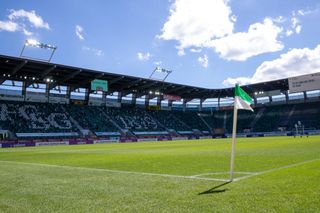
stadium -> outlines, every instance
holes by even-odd
[[[0,55],[1,84],[1,148],[18,147],[14,149],[4,149],[0,153],[4,172],[13,168],[18,171],[8,182],[9,187],[15,187],[10,183],[20,177],[18,173],[25,178],[34,178],[40,186],[32,186],[39,191],[52,175],[63,175],[57,179],[51,180],[49,190],[53,187],[60,187],[59,180],[75,182],[76,191],[73,199],[79,199],[80,194],[88,190],[93,193],[94,187],[101,187],[101,182],[96,184],[97,178],[101,178],[109,184],[123,184],[112,182],[119,176],[129,182],[133,179],[135,187],[127,186],[117,196],[109,195],[113,201],[119,196],[135,195],[142,198],[140,193],[153,193],[154,184],[161,184],[161,189],[174,194],[172,207],[181,208],[180,198],[169,188],[181,187],[191,200],[192,193],[217,194],[229,190],[238,195],[243,192],[241,181],[252,178],[256,185],[264,181],[272,186],[278,181],[290,181],[280,184],[287,190],[296,190],[297,185],[304,187],[310,183],[308,194],[302,193],[306,203],[309,198],[316,199],[318,191],[312,191],[317,188],[319,149],[320,111],[319,74],[315,74],[243,86],[243,89],[254,98],[253,111],[239,110],[237,135],[240,141],[235,173],[235,185],[223,189],[223,184],[229,184],[228,167],[233,114],[234,88],[218,89],[206,89],[154,80],[102,72],[16,57]],[[154,197],[144,197],[140,204],[125,204],[140,212],[155,209],[140,205],[152,199],[157,206],[167,199],[159,194]],[[95,202],[104,202],[100,198],[86,207],[77,202],[77,208],[98,212],[110,207],[96,207]],[[309,203],[306,207],[296,205],[294,209],[319,211],[319,204]],[[78,175],[94,179],[89,189],[85,189],[86,185],[82,179],[78,182],[74,180]],[[279,209],[288,210],[297,201],[289,199],[287,205],[269,208],[278,211]],[[53,197],[55,192],[49,195],[55,205],[63,205],[62,209],[68,209],[65,203]],[[109,209],[115,211],[128,211],[124,205],[119,203]],[[229,205],[219,199],[219,209],[231,210]],[[29,208],[43,210],[33,198]],[[3,200],[14,202],[20,200],[7,195],[2,195]],[[200,201],[193,210],[197,212],[202,205],[209,201]],[[286,193],[273,191],[269,193],[280,193],[276,197],[286,197]],[[60,207],[49,205],[50,211],[60,210]],[[249,204],[246,208],[253,211],[256,207]],[[260,199],[258,194],[253,193],[252,199]],[[238,203],[234,207],[241,209],[245,207]],[[119,186],[113,185],[110,190],[117,190]],[[130,142],[142,143],[121,146]],[[146,180],[148,188],[142,187]],[[80,145],[67,147],[59,145]],[[251,154],[247,153],[253,145]],[[289,90],[298,92],[289,94]],[[65,177],[65,173],[74,177]],[[7,205],[1,207],[6,211]],[[94,87],[98,80],[99,86]],[[136,199],[127,198],[132,202]]]
[[[170,83],[163,81],[109,73],[15,57],[1,56],[1,107],[2,147],[28,146],[55,143],[67,144],[150,141],[200,139],[222,137],[230,137],[232,128],[234,88],[218,89],[208,89]],[[243,137],[266,136],[315,135],[320,134],[319,88],[320,82],[320,74],[315,74],[249,85],[242,87],[254,100],[254,112],[240,111],[238,118],[238,134]],[[95,85],[98,80],[102,86]],[[289,94],[288,90],[297,92]]]
[[[314,22],[320,14],[320,10],[310,3],[283,4],[273,0],[256,2],[219,0],[187,1],[125,1],[78,3],[78,1],[57,1],[60,2],[37,2],[19,3],[20,10],[17,2],[5,2],[6,14],[0,20],[0,212],[227,212],[320,212],[319,198],[320,158],[320,47],[318,39],[309,35],[317,35],[318,28],[304,24]],[[25,41],[20,54],[16,54],[21,41]],[[269,12],[276,5],[280,13]],[[60,46],[41,43],[46,40]],[[255,73],[244,70],[256,69]],[[39,11],[47,17],[41,18]],[[207,87],[212,84],[217,88]]]

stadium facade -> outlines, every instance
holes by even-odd
[[[234,88],[210,89],[172,83],[156,80],[117,74],[15,57],[0,55],[0,133],[1,147],[45,145],[140,141],[152,141],[220,137],[228,137],[231,131]],[[320,73],[315,74],[248,85],[242,87],[254,100],[254,113],[245,111],[239,111],[238,135],[245,137],[276,135],[319,134],[320,126]],[[106,82],[107,86],[92,87],[93,82],[97,83]]]

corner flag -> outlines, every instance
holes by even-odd
[[[249,110],[253,111],[253,110],[250,105],[251,104],[253,103],[252,98],[237,84],[236,83],[235,92],[235,105],[234,105],[236,109],[240,109]]]
[[[231,162],[230,165],[230,181],[233,181],[234,175],[234,160],[235,146],[236,138],[237,120],[237,110],[240,109],[249,110],[253,111],[253,110],[250,105],[251,104],[253,103],[252,98],[237,84],[236,83],[235,90],[234,109],[233,123],[232,140]]]

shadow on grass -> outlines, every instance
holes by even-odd
[[[228,184],[232,182],[233,181],[228,181],[226,182],[225,182],[210,189],[200,193],[197,195],[209,194],[218,193],[222,193],[228,190],[229,189],[217,189]]]

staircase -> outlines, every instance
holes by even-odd
[[[253,129],[253,128],[256,124],[258,121],[262,116],[266,108],[261,108],[255,117],[253,121],[252,121],[250,125],[251,129]]]
[[[207,123],[203,117],[197,114],[197,115],[203,122],[208,128],[210,133],[212,133],[212,127]]]
[[[82,137],[89,136],[91,137],[95,135],[91,130],[88,130],[88,135],[85,135],[84,132],[87,131],[87,130],[82,127],[67,111],[62,105],[59,105],[61,109],[69,118],[69,119],[73,125],[77,127],[80,131],[78,132],[80,133]]]
[[[172,118],[186,127],[191,130],[192,128],[184,122],[180,120],[180,119],[173,115],[172,114]]]
[[[227,116],[227,111],[224,112],[223,124],[223,128],[226,130]]]
[[[111,122],[114,126],[118,128],[118,129],[121,133],[122,134],[126,135],[128,132],[123,131],[123,129],[109,116],[104,110],[99,107],[98,110]]]
[[[149,113],[148,112],[148,116],[150,116],[155,122],[169,133],[170,131],[170,130],[156,119]]]
[[[284,123],[286,125],[288,125],[290,120],[292,116],[295,111],[296,105],[293,105],[293,106],[289,113],[287,118],[286,119]]]

